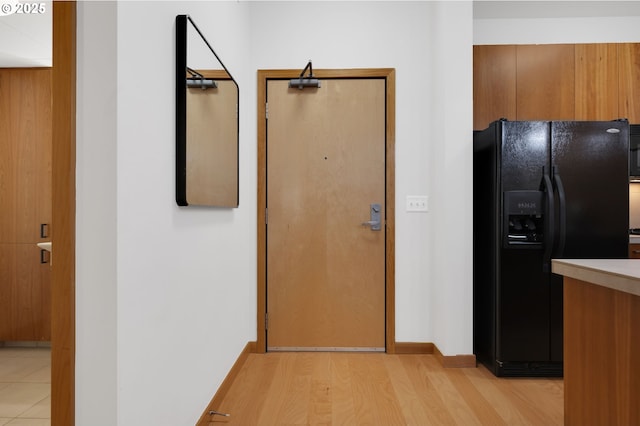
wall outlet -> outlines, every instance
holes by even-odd
[[[428,212],[428,196],[406,196],[406,212]]]

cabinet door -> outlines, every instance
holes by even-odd
[[[640,259],[640,244],[630,244],[629,247],[629,258],[636,259]]]
[[[516,50],[517,54],[517,120],[573,120],[575,116],[574,59],[574,46],[566,44],[557,44],[555,45],[518,45]]]
[[[0,248],[0,341],[50,341],[51,334],[50,264],[40,262],[40,249],[34,244],[7,244],[1,243]]]
[[[11,340],[12,324],[11,296],[13,287],[13,283],[15,280],[15,264],[16,252],[13,248],[14,244],[0,243],[0,341]]]
[[[0,292],[0,340],[19,341],[50,340],[50,275],[49,264],[40,264],[40,251],[35,243],[48,240],[49,226],[51,219],[51,169],[52,135],[51,69],[47,68],[32,69],[0,69],[0,207]],[[41,238],[41,228],[45,235]]]
[[[620,118],[628,118],[629,122],[635,124],[640,124],[640,43],[623,43],[618,45],[618,61],[619,83],[620,90],[619,95],[619,111]]]
[[[6,70],[0,70],[0,189],[0,233],[0,243],[16,242],[16,218],[14,207],[16,204],[16,170],[18,166],[13,129],[14,125],[12,122],[14,118],[12,115],[11,96],[12,73]],[[4,258],[0,262],[5,262]]]
[[[473,68],[473,80],[474,130],[481,130],[486,128],[489,123],[501,118],[516,120],[516,50],[514,45],[476,45],[474,49]]]
[[[576,120],[613,120],[619,118],[618,107],[618,71],[617,48],[615,44],[576,44],[575,53]]]
[[[0,69],[0,183],[0,203],[3,207],[0,211],[0,243],[33,243],[41,241],[41,224],[51,224],[51,156],[52,142],[51,71],[48,67],[40,69]],[[44,225],[44,232],[48,232],[48,225]]]

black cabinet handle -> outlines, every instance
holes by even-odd
[[[544,191],[546,195],[545,207],[544,214],[545,214],[544,221],[544,242],[543,265],[543,272],[550,272],[551,256],[555,238],[554,217],[555,212],[553,188],[551,178],[543,165],[542,172],[543,176],[541,181],[539,190]]]
[[[48,238],[48,236],[49,224],[43,223],[40,226],[40,238]]]
[[[553,172],[553,181],[558,194],[559,208],[559,240],[557,246],[557,256],[562,258],[566,241],[566,197],[562,180],[559,172],[557,166],[553,166],[552,170]]]
[[[49,263],[49,258],[48,251],[44,249],[41,249],[40,252],[40,263],[43,264]]]

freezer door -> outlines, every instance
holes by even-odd
[[[544,121],[506,121],[501,123],[502,127],[500,161],[501,165],[500,173],[501,191],[539,190],[543,167],[549,168],[550,150],[550,122]]]
[[[549,361],[550,352],[549,343],[549,323],[550,319],[549,304],[549,274],[543,270],[544,244],[530,244],[525,251],[520,246],[503,243],[500,253],[496,318],[497,326],[496,359],[501,363],[541,363]],[[521,122],[504,122],[502,130],[500,181],[502,193],[501,219],[503,234],[509,230],[509,212],[519,204],[511,202],[515,195],[536,194],[536,202],[525,203],[526,208],[542,202],[543,193],[539,192],[544,170],[549,170],[550,150],[550,122],[538,121]],[[541,220],[536,226],[538,230],[544,227],[544,213],[540,211],[532,212],[527,210],[520,212],[533,219],[539,215]],[[503,235],[503,241],[509,241],[509,235]]]
[[[628,174],[629,126],[627,121],[615,121],[599,122],[551,122],[553,176],[555,185],[564,189],[564,193],[557,194],[559,204],[557,231],[560,236],[554,257],[569,258],[626,258],[628,254],[629,204]]]

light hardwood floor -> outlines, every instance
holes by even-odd
[[[551,378],[496,378],[484,367],[443,369],[434,355],[395,355],[368,353],[335,353],[282,353],[250,354],[217,410],[224,413],[230,413],[229,417],[211,416],[209,425],[231,424],[248,426],[253,425],[455,425],[563,425],[563,380]]]

